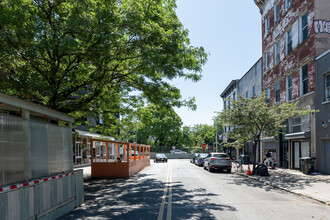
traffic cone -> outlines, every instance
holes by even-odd
[[[252,175],[249,164],[248,165],[247,175]]]

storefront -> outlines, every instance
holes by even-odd
[[[296,133],[286,134],[285,137],[289,142],[290,148],[289,146],[290,154],[290,159],[289,168],[294,169],[300,169],[300,158],[305,157],[311,157],[311,152],[310,137],[311,133],[309,132],[300,132]]]
[[[73,140],[73,159],[74,165],[78,165],[87,164],[91,163],[91,157],[90,146],[91,142],[89,141],[93,138],[104,139],[110,140],[114,140],[114,138],[106,136],[102,136],[99,134],[92,133],[76,129],[72,136]],[[94,158],[100,157],[104,155],[105,153],[100,151],[99,153],[95,151],[94,154]],[[113,150],[112,148],[109,149]]]

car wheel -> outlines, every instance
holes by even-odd
[[[226,169],[227,173],[231,173],[231,169],[227,169],[227,171]]]
[[[213,167],[212,169],[209,165],[208,167],[208,171],[211,172],[213,172]]]

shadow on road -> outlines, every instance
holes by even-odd
[[[157,219],[166,183],[158,180],[149,174],[139,174],[127,179],[120,179],[114,180],[102,179],[103,180],[92,179],[84,182],[85,190],[85,204],[64,216],[59,219]],[[207,193],[206,189],[201,188],[197,188],[193,190],[186,190],[180,182],[172,182],[172,219],[216,219],[210,211],[215,210],[237,211],[234,207],[226,205],[217,204],[210,201],[212,197],[220,196],[212,193]],[[167,207],[167,202],[164,211],[164,217],[166,217]]]
[[[317,183],[325,183],[329,184],[330,180],[321,176],[299,175],[279,171],[275,171],[269,170],[270,176],[252,176],[252,178],[248,178],[245,176],[236,176],[231,184],[241,185],[243,184],[248,186],[255,187],[264,188],[267,192],[274,188],[268,184],[270,184],[282,188],[290,190],[291,189],[299,190],[300,189],[304,189],[307,187],[311,187]]]

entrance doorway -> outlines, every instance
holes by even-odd
[[[330,174],[330,141],[326,141],[324,147],[325,147],[324,152],[324,164],[325,168],[324,171],[326,174]]]
[[[310,149],[309,142],[304,142],[296,141],[298,142],[293,142],[293,149],[294,157],[293,159],[294,169],[300,169],[300,158],[303,157],[310,157]]]
[[[282,145],[280,155],[281,163],[281,167],[288,168],[288,141],[284,141],[283,143],[282,141]]]

